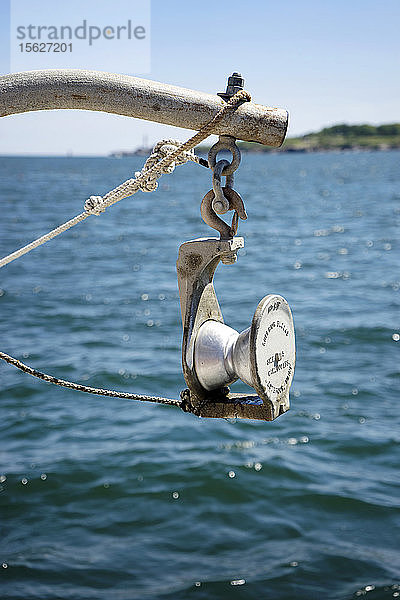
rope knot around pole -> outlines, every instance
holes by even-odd
[[[208,166],[207,162],[197,157],[193,148],[184,151],[178,155],[168,164],[163,164],[157,169],[158,164],[162,161],[165,163],[164,159],[177,150],[183,144],[179,140],[169,139],[158,141],[154,147],[151,154],[146,161],[142,171],[135,172],[135,178],[137,179],[141,176],[146,177],[146,173],[152,171],[148,178],[140,182],[139,189],[143,192],[152,192],[156,190],[158,186],[157,179],[163,174],[170,174],[174,171],[176,166],[185,164],[190,161],[196,162],[204,166]]]
[[[98,216],[102,213],[105,212],[106,206],[104,205],[104,201],[102,196],[98,196],[92,195],[85,202],[84,206],[84,210],[87,214]]]

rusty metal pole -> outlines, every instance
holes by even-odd
[[[100,111],[148,120],[193,130],[198,130],[213,117],[224,104],[224,100],[218,96],[135,77],[95,71],[63,69],[55,70],[32,71],[0,76],[0,116],[4,116],[33,111],[60,109],[74,109]],[[251,102],[247,102],[218,124],[213,132],[218,135],[230,135],[240,140],[257,142],[278,148],[284,141],[288,124],[288,113],[284,109],[268,107]]]

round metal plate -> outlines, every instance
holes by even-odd
[[[254,387],[261,398],[271,400],[277,409],[279,404],[285,405],[288,401],[289,390],[294,373],[295,361],[295,338],[293,320],[290,308],[287,302],[281,295],[267,295],[262,299],[257,308],[253,318],[250,335],[250,366]],[[285,406],[281,408],[286,411]]]

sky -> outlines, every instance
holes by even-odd
[[[150,67],[145,73],[135,70],[134,60],[129,74],[209,93],[224,91],[228,75],[235,71],[241,72],[245,79],[245,86],[256,103],[285,108],[290,112],[289,136],[299,135],[341,122],[378,124],[400,121],[399,99],[400,95],[400,0],[289,0],[285,1],[257,0],[218,2],[207,0],[196,2],[151,0]],[[0,118],[0,154],[83,155],[104,155],[114,151],[136,149],[145,138],[151,144],[165,137],[184,140],[193,133],[186,130],[120,116],[84,111],[44,111]],[[8,0],[0,0],[0,74],[10,73]],[[119,59],[116,55],[115,72],[129,73],[126,69],[118,69]],[[31,4],[39,6],[42,0],[31,0]],[[120,0],[115,0],[113,5],[118,8]],[[125,53],[120,63],[127,61]]]

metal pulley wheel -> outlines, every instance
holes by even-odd
[[[238,379],[253,387],[262,400],[272,401],[277,408],[277,416],[288,409],[289,388],[294,374],[295,358],[295,339],[292,315],[287,301],[280,295],[266,295],[258,305],[249,328],[240,333],[220,322],[209,320],[205,321],[199,329],[194,344],[194,368],[200,383],[208,392],[231,384]]]

